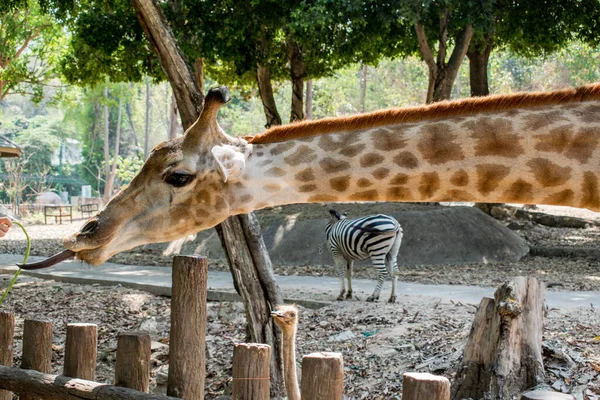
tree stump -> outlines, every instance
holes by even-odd
[[[244,343],[234,344],[232,376],[232,400],[244,400],[248,399],[257,400],[268,400],[270,397],[270,374],[271,346],[263,344]]]
[[[473,398],[510,398],[518,395],[524,391],[543,382],[544,375],[543,362],[541,353],[545,286],[534,278],[517,277],[511,282],[503,284],[495,293],[494,299],[483,298],[478,308],[452,390],[452,399]]]
[[[319,352],[303,356],[302,361],[302,376],[301,399],[306,400],[315,400],[319,399],[336,400],[341,400],[343,396],[344,373],[343,358],[341,353],[329,352]]]
[[[402,400],[450,400],[450,383],[447,378],[426,373],[403,373],[403,379]]]

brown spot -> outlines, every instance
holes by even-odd
[[[360,163],[361,167],[366,168],[379,164],[384,160],[384,157],[378,154],[374,153],[369,153],[367,154],[366,154],[360,158]]]
[[[422,174],[420,184],[418,189],[422,200],[426,200],[431,198],[440,188],[440,181],[439,176],[437,172],[430,173],[426,173]]]
[[[312,196],[308,198],[307,202],[329,202],[336,201],[339,197],[325,194],[318,194]]]
[[[317,185],[313,184],[304,184],[306,185],[301,185],[298,190],[300,191],[298,192],[311,192],[317,189]]]
[[[532,113],[523,117],[524,123],[524,129],[527,131],[535,131],[549,126],[561,121],[565,121],[569,120],[565,116],[563,112],[556,110],[557,111],[550,111],[544,112]]]
[[[592,210],[598,211],[600,208],[600,201],[599,192],[598,177],[594,173],[590,172],[584,172],[584,179],[581,190],[582,194],[582,199],[579,207],[586,208]]]
[[[557,205],[572,205],[575,195],[572,189],[566,189],[551,195],[542,200],[542,204]]]
[[[445,193],[440,201],[454,202],[469,201],[473,201],[473,195],[470,193],[466,191],[457,189],[452,189]]]
[[[393,162],[395,163],[401,167],[409,169],[413,169],[417,167],[419,163],[418,160],[412,153],[408,152],[402,152],[400,153],[394,157]]]
[[[265,176],[274,177],[280,177],[285,175],[286,173],[287,172],[283,169],[278,167],[273,167],[265,171]]]
[[[378,199],[378,192],[375,190],[368,190],[366,191],[356,192],[348,197],[349,200],[360,201],[374,201]]]
[[[297,148],[295,152],[288,156],[284,158],[284,161],[291,166],[296,166],[300,164],[306,164],[314,161],[317,157],[314,150],[310,147],[305,145],[302,145]]]
[[[291,141],[287,142],[280,143],[276,145],[270,150],[270,154],[273,155],[277,155],[289,150],[295,146],[295,142]]]
[[[387,200],[397,201],[402,200],[413,200],[413,197],[411,193],[410,189],[402,186],[396,186],[388,188],[387,193]]]
[[[514,202],[524,204],[530,204],[533,200],[533,185],[519,178],[518,180],[511,184],[510,186],[504,194],[506,201],[510,202]]]
[[[450,180],[451,183],[456,186],[465,186],[467,185],[469,181],[469,177],[466,171],[465,171],[461,169],[453,174]]]
[[[252,195],[248,194],[244,195],[243,194],[240,198],[240,202],[245,203],[247,203],[253,200],[254,197]]]
[[[272,159],[266,159],[257,163],[257,165],[261,167],[266,166],[274,162],[273,161]]]
[[[265,191],[272,193],[278,192],[281,190],[281,186],[278,184],[267,184],[263,187]]]
[[[365,178],[360,178],[357,183],[358,187],[364,188],[365,187],[371,186],[373,183],[367,179]]]
[[[382,151],[391,151],[404,148],[406,144],[406,140],[402,128],[396,127],[394,131],[388,128],[381,128],[376,130],[371,133],[371,141],[373,144],[375,149]]]
[[[546,159],[540,158],[536,158],[529,161],[527,164],[531,169],[537,181],[544,187],[549,187],[561,185],[567,182],[571,176],[572,167],[562,167]]]
[[[459,145],[454,142],[458,135],[452,133],[451,125],[444,123],[432,123],[424,126],[421,130],[421,138],[417,147],[425,159],[431,164],[436,165],[445,163],[451,161],[460,160],[464,159],[464,155]]]
[[[353,132],[350,132],[333,134],[329,134],[323,135],[319,137],[318,145],[321,149],[332,152],[342,149],[351,145],[355,144],[361,140],[357,130]]]
[[[226,205],[226,204],[225,200],[223,196],[216,196],[214,206],[214,208],[217,212],[222,210],[225,209]]]
[[[477,189],[481,194],[486,195],[492,191],[499,185],[500,181],[506,177],[510,173],[510,168],[502,165],[492,164],[484,164],[476,166],[477,181],[476,185]]]
[[[592,155],[598,144],[598,138],[599,130],[596,128],[584,128],[579,130],[579,133],[575,134],[570,126],[562,126],[551,130],[548,134],[536,135],[533,137],[540,140],[535,146],[536,150],[558,153],[564,153],[568,158],[577,160],[582,163],[586,163]]]
[[[583,122],[588,123],[596,123],[600,122],[600,105],[594,104],[595,105],[590,105],[586,107],[583,113],[583,119],[582,117]]]
[[[312,168],[306,168],[295,175],[295,178],[299,181],[303,182],[307,182],[314,181],[315,177]]]
[[[392,185],[403,185],[407,183],[409,178],[408,175],[404,174],[398,174],[394,176],[394,177],[390,182],[389,184]]]
[[[340,155],[341,154],[348,157],[353,157],[359,154],[366,148],[366,144],[355,144],[357,145],[348,146],[340,150]]]
[[[199,192],[198,192],[196,196],[196,202],[201,205],[205,206],[211,204],[212,200],[211,191],[207,190],[203,190]]]
[[[323,170],[327,173],[334,173],[349,169],[351,165],[347,161],[339,160],[329,157],[327,157],[320,161],[319,164]]]
[[[263,151],[259,151],[255,153],[256,156],[261,157],[265,154],[264,153]]]
[[[241,189],[246,188],[246,187],[244,183],[240,181],[236,181],[238,182],[235,182],[234,186],[237,188]]]
[[[333,178],[329,180],[330,184],[330,187],[334,190],[339,192],[343,192],[347,190],[349,186],[350,180],[350,176],[348,175],[347,175],[339,177]]]
[[[374,178],[378,179],[382,179],[388,176],[390,172],[390,170],[386,168],[377,168],[372,174]]]
[[[520,144],[521,137],[513,132],[511,120],[505,118],[482,117],[475,120],[469,121],[462,125],[471,131],[471,136],[478,142],[475,146],[475,156],[497,156],[511,158],[515,158],[525,152]]]

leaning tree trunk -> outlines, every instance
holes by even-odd
[[[456,377],[452,387],[452,399],[472,398],[507,399],[543,382],[544,374],[542,354],[542,332],[545,307],[544,302],[545,286],[534,278],[517,277],[511,282],[505,283],[495,293],[494,299],[484,298],[479,305]]]
[[[266,123],[265,127],[268,128],[272,126],[281,125],[282,121],[277,109],[276,103],[274,97],[270,70],[266,67],[259,65],[257,67],[257,81],[259,92],[266,118]]]
[[[272,345],[271,390],[276,396],[283,391],[282,366],[280,342],[270,316],[270,305],[282,304],[283,297],[273,275],[271,262],[262,238],[258,221],[253,214],[229,217],[216,228],[229,261],[235,286],[244,301],[250,341]],[[159,7],[151,0],[133,0],[137,15],[147,37],[159,59],[162,67],[172,86],[178,104],[184,130],[190,127],[198,117],[202,108],[203,96],[197,85],[195,78],[180,52],[173,35]]]
[[[303,101],[304,83],[304,79],[306,70],[301,50],[297,42],[290,38],[287,39],[288,56],[290,67],[290,75],[292,86],[291,113],[290,118],[290,122],[300,121],[304,119]]]
[[[475,47],[467,52],[467,56],[469,60],[469,75],[471,91],[471,96],[485,96],[489,95],[488,74],[488,67],[489,59],[492,49],[492,44],[488,43],[483,49]]]

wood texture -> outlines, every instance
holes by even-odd
[[[316,400],[320,399],[337,400],[341,400],[343,396],[343,383],[344,378],[343,373],[343,360],[342,353],[324,352],[310,354],[303,357],[302,362],[302,371],[301,396],[302,400]]]
[[[265,344],[243,343],[234,345],[232,375],[233,379],[232,388],[232,400],[268,400],[270,397],[270,373],[271,347]]]
[[[492,398],[509,398],[520,395],[524,391],[543,382],[544,374],[541,352],[545,286],[534,278],[517,277],[511,282],[505,283],[495,293],[494,299],[484,298],[479,305],[456,377],[452,389],[452,399],[488,397]]]
[[[447,378],[440,376],[433,375],[429,373],[403,373],[403,379],[402,400],[450,400],[450,383]]]
[[[23,350],[21,368],[33,370],[45,373],[51,372],[52,342],[52,322],[45,320],[25,320],[23,331]],[[32,393],[23,393],[20,397],[21,400],[42,400],[47,397],[42,396],[37,396]]]
[[[169,364],[167,394],[187,400],[200,400],[204,399],[205,367],[205,341],[207,318],[206,298],[207,294],[208,263],[205,257],[176,256],[173,261],[172,282],[171,317]]]
[[[116,386],[125,387],[143,392],[149,392],[150,372],[151,344],[150,336],[146,333],[142,332],[129,332],[131,333],[120,334],[118,338],[117,351],[115,367],[115,379],[114,383]]]
[[[79,400],[83,399],[98,400],[180,400],[173,397],[143,393],[129,389],[80,379],[41,373],[36,371],[0,366],[0,389],[10,390],[15,393],[21,394],[21,400],[24,392],[36,398],[47,400]]]
[[[77,323],[67,324],[65,352],[64,369],[63,375],[65,376],[94,381],[95,377],[97,354],[97,326],[93,324]]]
[[[14,336],[15,324],[15,320],[14,313],[5,311],[0,311],[0,365],[11,367],[13,363]],[[0,390],[0,400],[12,400],[12,393],[9,391]]]

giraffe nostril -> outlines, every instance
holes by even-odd
[[[80,233],[84,234],[88,234],[92,233],[97,229],[99,225],[97,220],[93,220],[88,222],[81,228]]]

